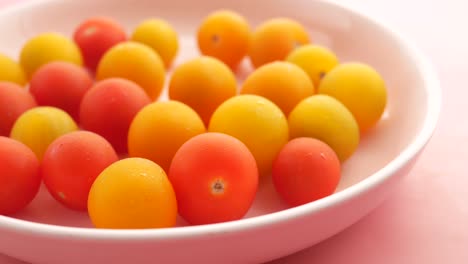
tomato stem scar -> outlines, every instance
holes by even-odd
[[[215,34],[212,36],[212,40],[214,43],[218,43],[220,39],[219,35]]]
[[[226,186],[225,182],[221,179],[216,179],[212,182],[211,186],[211,190],[212,194],[217,195],[219,195],[224,194]]]

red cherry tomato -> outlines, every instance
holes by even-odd
[[[12,128],[15,122],[22,114],[28,110],[37,106],[37,104],[33,96],[24,88],[14,83],[6,82],[0,82],[0,136],[9,136]]]
[[[341,174],[340,162],[335,152],[325,143],[316,139],[310,138],[298,138],[289,142],[279,153],[273,165],[272,176],[274,185],[280,196],[291,206],[296,206],[308,203],[323,198],[332,194],[335,190],[339,182]]]
[[[85,69],[73,64],[66,62],[53,62],[45,65],[38,69],[31,78],[30,85],[30,90],[39,105],[44,106],[51,106],[62,109],[76,120],[78,121],[80,104],[82,99],[85,94],[93,84],[93,81],[90,75]]]
[[[243,143],[235,138],[225,134],[215,133],[206,133],[194,137],[185,143],[178,151],[173,159],[169,173],[169,178],[174,188],[177,198],[179,214],[190,224],[198,225],[237,220],[242,218],[252,205],[258,186],[258,171],[254,157]]]
[[[34,152],[23,144],[15,140],[5,137],[0,137],[0,215],[9,215],[14,214],[24,209],[35,197],[39,190],[41,179],[39,172],[39,168],[40,164]]]
[[[129,127],[135,116],[143,107],[152,102],[143,89],[135,83],[128,80],[117,78],[111,78],[99,82],[87,92],[82,101],[80,113],[80,118],[81,126],[85,129],[96,133],[107,139],[118,153],[127,153],[127,138]]]
[[[51,195],[59,202],[71,209],[85,211],[87,210],[87,203],[88,195],[92,185],[99,174],[106,168],[118,160],[118,156],[110,144],[103,137],[91,132],[80,131],[67,134],[55,140],[48,148],[43,158],[41,166],[41,174],[45,184]]]
[[[80,49],[84,58],[85,64],[91,71],[95,72],[97,66],[104,53],[118,43],[126,41],[128,37],[123,27],[111,18],[105,17],[92,17],[83,22],[74,32],[74,41],[76,42]]]

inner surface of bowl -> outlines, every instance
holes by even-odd
[[[37,3],[35,8],[20,9],[0,15],[0,33],[4,40],[0,44],[0,51],[17,59],[20,49],[27,39],[39,33],[54,31],[71,36],[74,29],[85,18],[96,15],[105,15],[113,17],[124,25],[129,32],[145,18],[158,17],[168,20],[176,29],[180,35],[181,49],[175,66],[188,59],[198,56],[195,38],[197,25],[209,12],[221,8],[227,8],[235,10],[246,16],[254,27],[266,19],[280,16],[295,18],[308,28],[314,43],[324,45],[332,49],[338,56],[342,62],[358,61],[368,63],[377,69],[384,77],[388,90],[388,103],[387,110],[377,127],[363,137],[357,153],[343,165],[343,174],[337,192],[356,184],[370,176],[386,165],[401,153],[417,135],[421,129],[427,109],[426,90],[415,65],[400,45],[386,32],[362,18],[352,16],[343,10],[331,9],[325,5],[311,1],[308,10],[280,7],[290,5],[289,1],[274,1],[274,8],[271,2],[266,0],[256,1],[254,5],[248,0],[232,1],[201,0],[194,3],[181,0],[161,1],[145,0],[136,2],[129,0],[115,2],[110,0],[100,1],[74,1],[70,0],[60,1],[48,1],[43,4]],[[80,227],[92,227],[87,214],[66,209],[50,197],[46,189],[42,188],[39,195],[27,209],[15,216],[15,218],[50,224]],[[259,190],[256,201],[246,217],[252,217],[282,210],[288,208],[279,198],[270,182],[264,182]],[[246,59],[239,74],[240,83],[252,69]],[[185,225],[184,221],[179,221],[179,226]],[[315,7],[321,11],[315,12]]]

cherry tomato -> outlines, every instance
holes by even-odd
[[[169,178],[174,188],[177,197],[179,213],[188,223],[197,225],[231,221],[240,219],[247,213],[253,202],[258,186],[258,172],[255,159],[246,146],[239,140],[229,135],[218,133],[206,133],[195,137],[186,142],[177,152],[172,162],[169,174]]]
[[[387,105],[387,90],[385,81],[378,71],[369,65],[361,63],[345,63],[336,67],[327,74],[323,79],[319,88],[319,93],[328,95],[334,97],[346,106],[355,118],[359,126],[361,133],[365,133],[377,125],[383,114]]]
[[[239,13],[229,10],[218,10],[209,14],[198,27],[197,36],[197,41],[198,47],[201,53],[207,56],[212,56],[222,61],[234,70],[244,58],[247,54],[249,46],[251,34],[250,26],[247,20]]]
[[[164,62],[166,68],[170,68],[173,62],[176,57],[179,50],[179,44],[178,35],[174,28],[167,21],[160,19],[149,19],[140,23],[136,28],[132,35],[131,40],[142,43],[147,45],[156,51]]]
[[[265,176],[269,176],[271,171],[272,162],[280,150],[289,141],[289,133],[288,124],[285,116],[279,107],[269,100],[263,97],[255,95],[239,95],[224,102],[214,113],[209,126],[209,132],[216,132],[230,135],[242,141],[249,149],[255,157],[260,175]]]
[[[335,191],[341,177],[341,172],[340,161],[333,149],[323,142],[313,138],[296,138],[285,145],[278,155],[273,164],[272,177],[275,188],[282,198],[291,206],[296,206],[312,202],[330,195]]]
[[[12,128],[17,119],[26,111],[33,108],[37,106],[37,104],[34,98],[27,90],[20,86],[14,83],[4,82],[0,82],[0,136],[9,136]]]
[[[28,40],[21,50],[20,59],[21,66],[22,66],[28,79],[33,75],[35,71],[45,64],[55,61],[66,61],[77,65],[82,66],[83,62],[82,56],[79,47],[70,39],[62,34],[54,33],[42,33]]]
[[[4,81],[8,82],[12,82],[22,86],[26,85],[27,82],[25,73],[20,64],[15,61],[9,57],[5,55],[0,53],[0,82]]]
[[[9,215],[14,214],[24,209],[35,197],[39,190],[41,179],[39,172],[39,162],[33,151],[23,144],[15,140],[5,137],[0,137],[0,215]]]
[[[16,121],[11,131],[10,137],[22,142],[30,148],[37,156],[41,161],[43,156],[43,155],[49,145],[57,138],[65,134],[78,130],[78,126],[74,121],[67,113],[60,109],[52,107],[35,107],[23,113]]]
[[[163,169],[152,161],[140,158],[127,158],[114,163],[105,169],[98,177],[93,184],[89,195],[88,204],[88,213],[95,227],[99,228],[128,229],[163,228],[174,227],[176,223],[177,211],[177,203],[175,194],[172,186]]]
[[[291,52],[286,59],[288,61],[297,65],[305,71],[313,82],[315,87],[318,88],[323,77],[340,63],[338,58],[332,51],[327,48],[323,46],[310,44],[299,47]]]
[[[186,62],[176,68],[171,77],[168,90],[170,98],[184,103],[194,109],[200,116],[206,125],[208,125],[211,117],[216,108],[228,99],[237,94],[237,82],[234,73],[222,62],[212,57],[203,56]]]
[[[82,101],[80,112],[80,124],[85,129],[96,133],[107,139],[118,153],[127,153],[127,136],[130,125],[136,114],[145,106],[149,104],[151,100],[140,86],[131,81],[119,78],[111,78],[97,83],[87,92]]]
[[[156,163],[168,172],[172,159],[179,148],[189,139],[206,131],[204,124],[198,114],[190,107],[178,101],[166,101],[164,102],[156,102],[148,105],[137,114],[131,124],[128,135],[128,143],[129,155],[132,157],[139,157],[148,159]]]
[[[111,48],[117,44],[126,41],[128,38],[124,28],[110,17],[91,17],[80,24],[75,31],[73,36],[74,40],[80,48],[85,64],[91,71],[95,72],[97,66],[103,55]]]
[[[51,195],[58,201],[69,208],[76,210],[86,211],[89,191],[94,181],[101,172],[107,167],[118,160],[118,156],[108,141],[95,133],[83,131],[77,131],[62,136],[55,140],[48,148],[44,155],[41,166],[41,174],[45,184]]]
[[[35,98],[38,104],[42,106],[51,106],[59,108],[65,111],[78,122],[80,104],[83,97],[89,88],[93,85],[93,81],[89,73],[83,68],[71,63],[63,62],[52,62],[45,65],[38,69],[32,77],[30,83],[30,91]]]
[[[287,117],[291,111],[299,102],[315,93],[314,86],[306,73],[299,67],[294,64],[286,62],[279,61],[266,64],[255,70],[244,82],[241,90],[241,94],[253,94],[265,97],[277,105],[283,112]]]
[[[161,58],[153,49],[146,45],[138,42],[129,41],[118,44],[105,53],[98,66],[96,74],[97,81],[115,77],[128,79],[136,83],[143,88],[151,99],[157,99],[160,95],[163,89],[165,83],[166,73],[164,64]]]
[[[309,97],[300,102],[289,115],[288,121],[291,138],[308,137],[319,139],[329,145],[337,154],[340,160],[344,162],[354,154],[358,147],[360,141],[359,126],[352,114],[341,102],[330,96],[321,94]]]
[[[285,60],[289,53],[298,47],[307,44],[311,42],[308,32],[304,26],[297,21],[287,18],[283,18],[275,18],[265,21],[254,30],[250,44],[248,54],[250,58],[252,65],[256,68],[271,62]]]

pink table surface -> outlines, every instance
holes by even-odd
[[[273,262],[271,264],[294,263],[319,263],[323,264],[348,263],[372,264],[377,263],[423,263],[427,264],[444,263],[456,264],[468,263],[468,165],[468,127],[466,102],[468,97],[467,81],[463,77],[468,78],[468,40],[466,29],[468,22],[468,2],[460,0],[395,0],[391,1],[377,0],[341,0],[350,3],[361,9],[378,15],[390,25],[412,39],[433,61],[439,73],[444,94],[442,114],[438,129],[418,164],[402,185],[383,205],[349,229],[322,243],[298,253]],[[0,0],[0,9],[18,2],[26,0]],[[9,264],[21,263],[0,255],[0,263]]]

